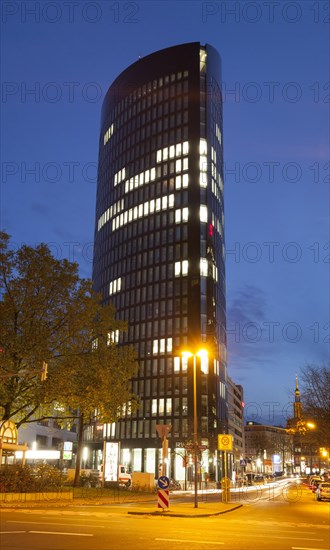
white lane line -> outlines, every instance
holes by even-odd
[[[223,542],[214,542],[197,540],[179,539],[159,538],[154,539],[157,541],[180,542],[185,543],[209,544],[214,545],[222,545],[225,543]]]
[[[13,534],[22,533],[26,533],[26,531],[1,531],[0,533],[1,535],[6,534]]]
[[[324,540],[325,539],[316,538],[298,537],[294,536],[288,536],[284,537],[280,536],[270,536],[271,538],[278,539],[291,539],[309,541],[316,541],[323,542]]]
[[[60,532],[42,531],[28,531],[28,533],[33,534],[38,534],[57,535],[76,536],[88,537],[92,537],[95,535],[91,534],[76,533],[70,532]]]

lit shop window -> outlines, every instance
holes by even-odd
[[[119,183],[125,179],[125,167],[120,170],[114,175],[114,184],[115,186],[119,184]]]
[[[176,277],[181,276],[186,276],[188,273],[188,260],[185,260],[181,261],[175,262],[175,267],[174,272]]]
[[[170,415],[172,412],[172,398],[166,398],[166,411],[167,415]]]
[[[208,273],[208,262],[206,258],[201,258],[200,261],[200,275],[203,276],[207,277]]]
[[[120,292],[121,288],[121,277],[110,282],[109,287],[109,295],[116,294],[114,293]]]
[[[104,136],[104,146],[108,142],[110,138],[113,134],[114,130],[114,124],[111,124],[111,125],[105,133]]]
[[[207,207],[205,205],[201,205],[200,208],[200,220],[202,223],[206,223],[208,219],[208,214]]]

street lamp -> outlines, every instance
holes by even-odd
[[[194,431],[193,435],[194,447],[194,507],[197,508],[198,506],[197,491],[198,485],[197,474],[197,470],[198,462],[197,464],[198,446],[198,437],[197,414],[197,373],[196,360],[197,356],[201,358],[205,358],[208,356],[208,352],[204,349],[202,349],[195,353],[195,354],[189,351],[183,351],[182,356],[188,358],[193,356],[193,417]]]

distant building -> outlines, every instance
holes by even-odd
[[[245,454],[248,461],[246,468],[247,472],[270,474],[276,472],[291,472],[292,466],[292,436],[290,436],[285,428],[273,426],[263,425],[249,420],[245,426]]]
[[[233,436],[232,469],[237,472],[239,472],[241,468],[241,463],[245,456],[245,442],[244,419],[244,406],[243,387],[234,383],[229,376],[227,380],[228,408],[228,433]]]

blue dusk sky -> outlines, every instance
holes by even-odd
[[[12,245],[47,243],[58,258],[66,257],[79,263],[81,276],[91,278],[100,113],[103,98],[109,86],[119,73],[139,58],[175,44],[196,41],[213,45],[222,57],[224,129],[228,367],[231,378],[244,387],[247,418],[268,423],[283,422],[290,411],[296,373],[307,363],[322,364],[329,362],[330,325],[329,320],[329,51],[329,3],[321,1],[266,2],[134,1],[17,2],[4,0],[1,6],[2,38],[1,227],[11,235]]]

